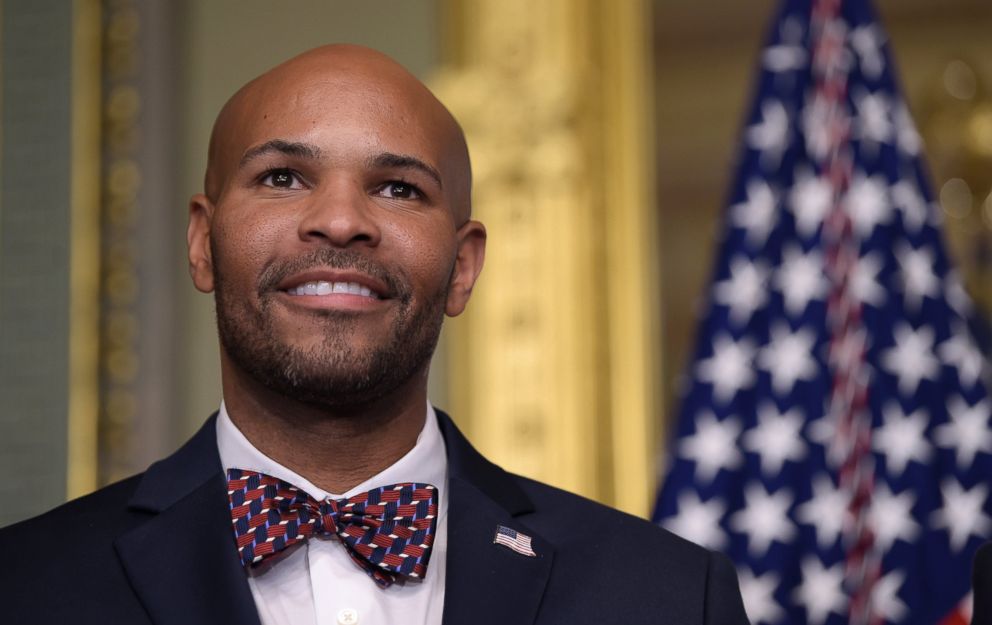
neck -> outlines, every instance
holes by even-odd
[[[306,404],[264,388],[225,367],[223,381],[225,406],[232,421],[249,441],[261,452],[327,492],[343,493],[387,468],[412,449],[423,427],[426,414],[426,371],[414,376],[401,387],[386,396],[360,406],[328,407]]]

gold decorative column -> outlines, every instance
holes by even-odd
[[[448,42],[442,71],[433,87],[465,127],[475,170],[474,214],[489,230],[486,266],[467,312],[447,328],[449,395],[453,415],[483,452],[509,470],[540,479],[640,515],[647,515],[655,486],[655,453],[659,445],[659,319],[651,117],[650,6],[645,1],[577,0],[448,0],[445,9]]]
[[[99,396],[100,266],[100,193],[101,11],[99,0],[77,0],[73,5],[73,15],[71,179],[69,358],[67,457],[67,499],[89,493],[98,486],[97,455]]]
[[[102,191],[101,328],[100,360],[101,386],[99,430],[99,477],[101,484],[119,480],[135,471],[129,460],[137,400],[139,322],[136,308],[139,301],[138,265],[140,254],[137,242],[138,197],[142,182],[137,156],[140,138],[140,116],[142,104],[137,84],[139,74],[140,16],[135,0],[104,0],[104,30],[103,124],[102,131],[103,165]]]

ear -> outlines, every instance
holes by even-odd
[[[453,317],[462,313],[469,299],[475,283],[482,269],[484,263],[486,240],[486,229],[479,221],[469,220],[459,228],[456,234],[458,247],[454,270],[451,277],[446,305],[446,315]]]
[[[196,194],[190,199],[187,235],[189,270],[195,287],[200,291],[206,293],[212,292],[214,288],[214,275],[210,239],[212,219],[214,211],[214,205],[205,194]]]

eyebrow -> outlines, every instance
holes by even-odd
[[[319,159],[321,155],[320,148],[312,144],[297,142],[292,142],[279,139],[274,139],[249,149],[245,152],[240,161],[239,167],[243,167],[252,160],[269,153],[275,152],[290,156],[300,157],[313,160]]]
[[[316,145],[300,142],[293,142],[280,139],[274,139],[246,150],[239,163],[239,167],[243,167],[251,161],[264,155],[275,152],[286,155],[314,160],[321,158],[321,149]],[[367,165],[371,168],[386,168],[409,169],[417,170],[427,175],[437,183],[438,187],[443,189],[443,185],[439,171],[419,158],[412,156],[385,152],[376,155],[367,160]]]
[[[412,156],[389,153],[381,153],[369,159],[368,164],[369,168],[388,168],[411,169],[417,170],[429,176],[437,183],[438,187],[444,189],[439,171],[422,160]]]

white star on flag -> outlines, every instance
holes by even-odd
[[[952,309],[959,317],[966,318],[970,316],[972,312],[972,304],[970,298],[961,281],[960,277],[956,271],[952,269],[947,274],[944,279],[945,287],[945,296]]]
[[[713,550],[721,550],[726,544],[727,538],[720,526],[720,521],[725,511],[725,507],[717,497],[712,498],[706,502],[702,501],[696,491],[687,489],[680,494],[678,500],[678,514],[664,522],[665,527],[672,532],[686,539]]]
[[[885,290],[878,281],[878,275],[882,270],[882,261],[877,252],[872,252],[859,259],[851,269],[850,277],[848,279],[847,288],[853,298],[860,302],[877,308],[885,302]]]
[[[753,313],[764,305],[768,296],[767,286],[768,276],[768,270],[763,263],[749,261],[746,257],[739,255],[730,261],[730,276],[726,280],[716,283],[713,288],[714,298],[716,302],[729,307],[730,319],[739,327],[746,323],[751,317]]]
[[[884,93],[873,93],[865,90],[861,90],[854,94],[854,102],[857,109],[857,115],[854,136],[860,139],[873,149],[879,144],[887,144],[892,141],[895,130],[892,120],[889,99]]]
[[[859,361],[866,350],[867,333],[863,330],[851,332],[842,337],[832,348],[829,354],[829,359],[832,366],[837,367],[849,367],[850,363]],[[868,370],[859,372],[859,377],[868,377]]]
[[[976,348],[962,324],[956,324],[955,330],[950,337],[938,346],[937,351],[942,361],[956,369],[960,383],[967,387],[973,386],[981,377],[985,364],[985,359],[981,352]]]
[[[779,396],[783,396],[792,390],[798,380],[812,380],[817,372],[817,366],[812,354],[815,337],[806,327],[791,333],[786,324],[780,323],[771,328],[771,341],[760,352],[757,359],[757,365],[771,374],[772,387]]]
[[[903,620],[909,611],[904,602],[897,596],[905,578],[905,574],[897,570],[892,570],[876,582],[870,601],[872,612],[882,621],[897,623]]]
[[[746,189],[747,201],[731,207],[730,216],[734,225],[745,230],[748,242],[755,248],[761,248],[765,243],[769,234],[775,223],[775,218],[777,199],[771,187],[764,181],[760,179],[754,179],[748,182]]]
[[[697,480],[702,483],[710,483],[721,469],[733,470],[740,466],[744,459],[736,444],[741,431],[741,426],[737,418],[729,417],[720,422],[710,411],[698,416],[696,433],[681,439],[679,446],[679,456],[695,462]]]
[[[753,386],[756,376],[752,365],[756,348],[750,340],[744,338],[735,343],[726,333],[715,336],[713,343],[713,353],[711,357],[700,361],[697,366],[697,376],[699,380],[712,384],[714,397],[721,405],[729,402],[739,391]]]
[[[875,532],[875,544],[883,552],[887,552],[892,546],[896,540],[902,540],[908,543],[914,541],[919,536],[921,528],[912,515],[912,509],[915,503],[915,499],[912,489],[907,489],[899,494],[893,494],[886,484],[882,483],[877,485],[872,496],[869,512],[869,517]]]
[[[900,265],[905,301],[910,309],[917,310],[923,298],[927,297],[934,298],[940,293],[940,281],[933,271],[934,257],[933,251],[925,247],[914,249],[905,244],[899,246],[896,256]]]
[[[884,176],[880,175],[866,177],[859,172],[854,178],[844,199],[844,207],[852,222],[856,235],[863,240],[870,237],[876,226],[888,222],[892,215],[892,204],[889,198],[889,187]]]
[[[905,102],[901,102],[895,109],[893,116],[896,130],[897,144],[901,151],[905,154],[912,157],[919,154],[923,146],[923,140],[918,132]]]
[[[872,252],[860,258],[851,269],[848,286],[851,296],[862,303],[875,307],[879,307],[885,302],[885,289],[878,283],[878,277],[883,265],[878,252]]]
[[[822,224],[833,203],[833,190],[828,180],[814,175],[807,167],[797,173],[795,184],[789,194],[789,207],[795,216],[797,229],[800,235],[807,238],[813,236]]]
[[[796,528],[788,516],[788,510],[792,502],[792,495],[785,487],[773,494],[766,491],[764,486],[757,482],[750,482],[745,489],[745,507],[735,513],[728,522],[731,529],[748,537],[748,550],[755,557],[759,557],[766,553],[773,541],[785,544],[795,536]]]
[[[784,612],[773,596],[780,582],[774,572],[769,571],[759,577],[754,576],[750,569],[743,568],[738,570],[739,587],[748,618],[753,625],[760,623],[772,625],[780,620]]]
[[[934,354],[934,336],[932,328],[924,326],[915,331],[905,322],[900,322],[893,330],[895,345],[882,353],[882,365],[892,374],[898,378],[899,392],[908,398],[917,390],[922,380],[936,380],[941,365]]]
[[[885,41],[885,37],[874,24],[855,28],[851,33],[849,39],[851,46],[859,58],[861,67],[866,76],[874,80],[880,76],[885,67],[885,63],[882,51],[882,46]]]
[[[842,615],[846,612],[848,599],[843,589],[844,572],[841,565],[835,565],[829,568],[824,567],[817,556],[806,556],[801,565],[801,584],[794,590],[793,597],[797,604],[806,608],[807,622],[811,625],[822,625],[831,613]]]
[[[807,426],[807,435],[810,440],[824,447],[827,463],[832,468],[838,468],[843,460],[845,451],[838,436],[837,419],[835,415],[827,413],[820,418],[811,420]]]
[[[930,220],[930,205],[920,193],[916,184],[910,180],[901,179],[895,184],[891,186],[891,192],[894,203],[900,210],[903,217],[903,222],[907,229],[914,233],[918,233],[921,227]]]
[[[903,474],[909,462],[913,461],[923,464],[931,458],[932,448],[926,438],[926,429],[928,421],[928,413],[922,408],[908,415],[894,402],[889,402],[883,410],[883,425],[875,430],[872,439],[872,448],[884,455],[886,470],[891,477],[898,477]]]
[[[850,71],[854,61],[850,49],[845,44],[848,36],[849,26],[844,20],[827,20],[823,26],[823,35],[821,42],[832,45],[824,45],[825,50],[819,51],[814,60],[816,68],[822,75],[843,75]]]
[[[782,24],[780,31],[781,43],[766,47],[763,53],[763,65],[773,73],[780,73],[802,69],[806,66],[808,56],[803,45],[804,28],[800,20],[793,18],[787,18]]]
[[[815,160],[820,161],[826,157],[832,140],[830,120],[832,115],[842,115],[845,114],[832,108],[819,92],[815,92],[809,99],[801,114],[803,135],[805,139],[805,146],[807,151]],[[849,120],[845,119],[844,124],[850,124]]]
[[[801,412],[798,408],[793,408],[783,413],[778,410],[769,402],[765,402],[758,411],[758,425],[745,433],[742,440],[744,448],[759,455],[761,470],[771,477],[778,475],[784,463],[789,460],[798,462],[806,456],[805,444],[800,435],[804,422]]]
[[[812,484],[812,495],[810,499],[797,507],[796,512],[797,519],[801,522],[814,528],[818,544],[825,550],[833,546],[841,534],[845,521],[845,514],[850,502],[850,494],[838,489],[827,474],[822,473],[817,475]]]
[[[775,274],[774,283],[778,291],[782,294],[787,312],[794,317],[801,316],[811,301],[825,298],[829,288],[822,255],[814,249],[805,255],[797,245],[784,248],[782,262]]]
[[[988,487],[982,482],[966,491],[957,480],[950,478],[941,483],[941,492],[944,504],[940,509],[935,510],[931,518],[931,523],[934,527],[947,529],[951,548],[956,552],[960,552],[966,545],[970,536],[986,536],[992,528],[992,520],[983,510],[988,494]]]
[[[992,406],[987,398],[971,407],[960,395],[950,401],[948,405],[949,421],[935,428],[935,439],[938,446],[955,450],[958,465],[962,471],[969,469],[973,463],[976,455],[980,452],[988,454],[992,452],[992,431],[988,425],[992,416]]]
[[[788,146],[790,134],[790,121],[788,112],[781,102],[776,100],[770,100],[762,103],[761,108],[762,121],[748,128],[746,134],[747,145],[761,153],[760,159],[763,167],[768,170],[776,169],[781,161],[781,156]]]

